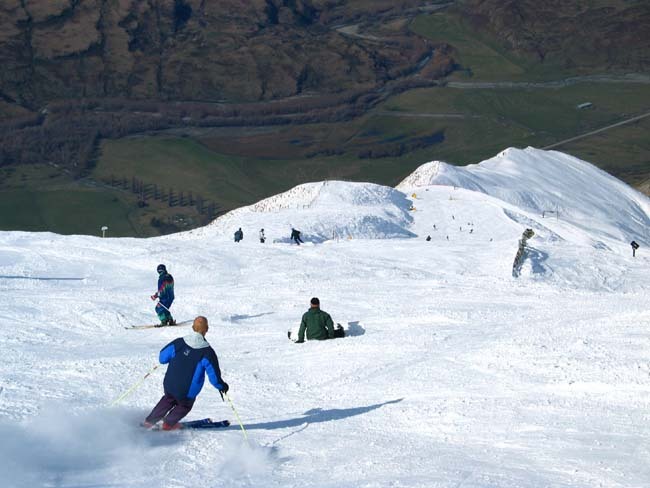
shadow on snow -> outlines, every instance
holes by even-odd
[[[402,398],[364,407],[340,409],[332,409],[324,410],[320,408],[311,409],[304,413],[302,417],[284,420],[244,425],[247,430],[263,429],[268,430],[289,428],[302,426],[304,424],[309,424],[326,422],[338,420],[364,414],[390,404],[395,404],[400,402],[404,399]]]
[[[253,315],[249,315],[243,314],[240,315],[238,314],[230,316],[230,320],[231,322],[235,322],[261,317],[266,315],[270,315],[276,313],[274,312],[264,312],[266,313],[261,313]]]

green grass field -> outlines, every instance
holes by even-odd
[[[104,191],[71,189],[67,190],[34,190],[22,190],[0,191],[0,228],[7,230],[40,231],[47,229],[63,234],[101,235],[101,226],[109,226],[108,235],[113,237],[141,235],[140,231],[130,220],[130,208],[124,201]]]
[[[191,139],[161,136],[148,137],[132,137],[119,140],[106,140],[102,142],[101,154],[93,174],[95,179],[107,179],[111,176],[131,178],[135,176],[150,184],[156,184],[161,187],[208,196],[218,192],[222,202],[241,201],[243,197],[255,197],[260,193],[254,184],[242,185],[251,178],[247,173],[248,169],[243,158],[220,155],[211,151],[201,144]]]
[[[603,169],[632,185],[636,186],[648,193],[650,178],[650,133],[650,122],[647,118],[638,122],[623,126],[577,141],[565,144],[554,149],[568,153],[596,164]]]
[[[451,79],[464,79],[471,78],[478,81],[514,80],[522,80],[527,79],[527,71],[523,62],[519,60],[515,61],[511,60],[499,49],[478,38],[475,33],[469,30],[457,17],[442,13],[441,14],[423,15],[416,18],[410,26],[412,31],[435,42],[444,42],[452,45],[456,51],[456,59],[463,69],[454,75]]]
[[[437,88],[413,90],[393,98],[386,103],[384,110],[395,114],[432,113],[447,113],[462,114],[469,117],[462,125],[477,138],[466,141],[466,149],[484,159],[487,155],[483,148],[490,151],[489,139],[502,144],[511,141],[509,145],[528,144],[540,147],[602,127],[650,110],[650,85],[636,84],[593,84],[584,83],[560,88],[543,88],[522,90],[508,89],[463,89]],[[499,133],[498,127],[505,128],[504,137],[484,138],[485,133]],[[577,105],[584,102],[590,102],[594,105],[588,109],[578,109]],[[439,149],[449,155],[449,148],[442,145]],[[621,152],[625,152],[627,146],[622,143]],[[461,158],[460,163],[469,162]]]

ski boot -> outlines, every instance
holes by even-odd
[[[162,430],[165,431],[170,431],[182,429],[182,424],[179,422],[175,424],[171,425],[165,422],[163,422],[162,426]]]

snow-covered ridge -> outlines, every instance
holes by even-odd
[[[303,239],[314,242],[340,238],[380,238],[415,237],[408,229],[413,220],[409,212],[411,203],[402,192],[392,188],[375,184],[337,181],[325,181],[300,185],[286,192],[270,197],[252,205],[236,209],[218,218],[206,227],[186,233],[187,236],[198,237],[206,236],[231,238],[234,231],[241,227],[244,232],[244,240],[251,232],[256,233],[263,228],[269,240],[277,242],[287,241],[292,227],[301,230]]]
[[[401,182],[396,188],[409,192],[414,188],[438,185],[458,187],[487,194],[536,215],[554,216],[576,228],[583,234],[581,241],[591,240],[597,242],[608,240],[627,242],[633,239],[649,242],[650,215],[650,199],[609,174],[582,160],[556,151],[546,151],[530,148],[524,150],[509,148],[492,158],[477,164],[464,167],[457,167],[437,161],[423,165]]]
[[[463,212],[466,222],[477,220],[476,224],[490,229],[490,239],[516,241],[523,228],[532,227],[540,238],[549,241],[565,241],[575,245],[627,253],[630,241],[635,240],[645,247],[650,243],[650,200],[624,183],[589,163],[559,152],[528,148],[524,150],[510,148],[481,163],[464,167],[458,167],[439,161],[424,164],[401,182],[396,189],[375,184],[332,181],[303,184],[249,206],[233,210],[205,227],[183,234],[182,238],[207,237],[231,240],[235,230],[241,227],[247,243],[256,240],[258,231],[264,227],[268,242],[288,242],[291,228],[301,229],[305,241],[320,242],[332,239],[378,239],[426,236],[434,223],[447,233],[462,232],[462,227],[453,221],[455,212],[460,212],[459,203],[451,204],[452,200],[464,199]],[[409,200],[413,193],[419,193],[432,187],[445,188],[459,192],[450,194],[435,193],[436,197],[427,203]],[[477,195],[461,194],[460,190],[472,192]],[[417,207],[418,212],[410,212],[412,206]]]
[[[319,182],[317,183],[308,183],[299,185],[285,192],[264,199],[254,204],[247,208],[251,211],[256,212],[276,212],[285,209],[306,207],[310,205],[319,194],[326,182]]]

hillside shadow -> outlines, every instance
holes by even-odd
[[[303,243],[320,244],[328,240],[328,239],[321,236],[313,235],[306,236],[301,236]],[[289,244],[296,245],[293,239],[287,238],[275,238],[272,243]]]
[[[364,335],[365,333],[365,328],[360,325],[358,321],[352,321],[347,323],[346,336],[347,337]]]
[[[546,273],[547,269],[544,263],[548,260],[549,254],[534,248],[527,248],[527,259],[529,259],[531,263],[531,272],[534,274],[542,274]]]
[[[277,421],[252,424],[245,424],[245,428],[248,430],[262,429],[269,430],[300,427],[305,428],[304,424],[310,424],[341,420],[342,419],[364,414],[384,406],[401,402],[402,398],[381,403],[362,407],[342,409],[334,409],[324,410],[320,408],[311,409],[304,413],[302,417]]]
[[[237,322],[250,319],[261,317],[266,315],[270,315],[276,313],[274,312],[263,312],[265,313],[261,313],[253,315],[242,314],[240,315],[238,314],[230,316],[230,321],[233,322]]]

